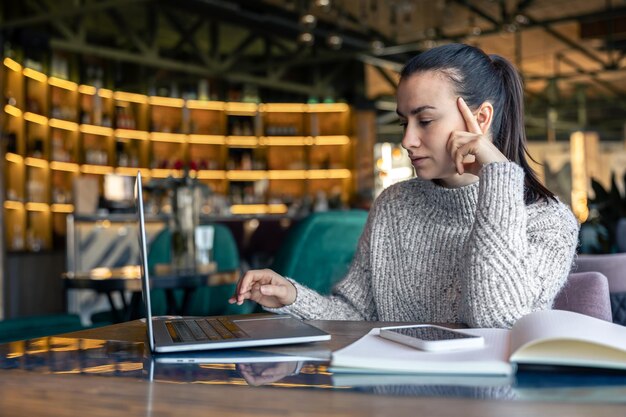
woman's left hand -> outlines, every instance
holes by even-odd
[[[456,166],[457,172],[461,175],[466,172],[476,175],[484,165],[494,162],[504,162],[508,160],[492,142],[487,132],[483,132],[477,120],[463,99],[460,96],[457,100],[457,104],[466,124],[467,131],[453,131],[447,143],[447,148]]]

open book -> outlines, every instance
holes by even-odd
[[[441,352],[425,352],[379,337],[379,328],[374,329],[354,343],[333,353],[331,367],[334,372],[361,372],[490,375],[509,375],[515,373],[517,364],[547,365],[557,365],[599,368],[626,369],[626,327],[573,312],[557,310],[546,310],[532,313],[520,319],[511,329],[464,329],[460,331],[484,336],[485,346],[476,349]]]

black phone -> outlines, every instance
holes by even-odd
[[[431,325],[418,325],[416,326],[386,327],[380,329],[380,336],[384,338],[408,345],[426,351],[438,351],[482,347],[484,344],[484,337],[463,331],[459,331],[439,326]]]

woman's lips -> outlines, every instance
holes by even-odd
[[[428,159],[427,157],[412,157],[411,160],[413,165],[416,166],[420,165]]]

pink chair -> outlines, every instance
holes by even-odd
[[[608,280],[602,273],[596,272],[571,273],[565,285],[555,299],[553,306],[554,309],[572,311],[608,321],[612,321],[612,316]]]
[[[578,255],[575,261],[575,267],[571,272],[584,272],[597,271],[607,276],[613,317],[614,322],[626,325],[626,253],[615,253],[613,254],[585,255]]]

